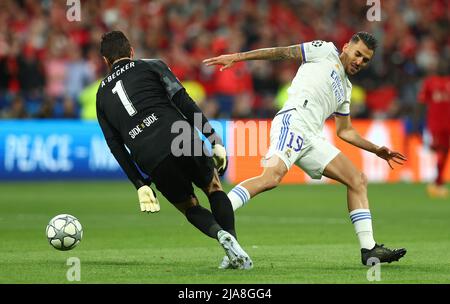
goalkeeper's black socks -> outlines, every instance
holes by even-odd
[[[237,239],[235,228],[234,211],[230,200],[225,192],[221,191],[215,191],[209,195],[209,200],[211,208],[212,213],[218,224],[225,230],[231,234]]]
[[[222,228],[216,221],[212,213],[207,209],[199,205],[188,208],[185,212],[185,215],[189,222],[197,228],[202,232],[208,236],[212,238],[217,239],[217,234]]]

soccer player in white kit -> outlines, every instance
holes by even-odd
[[[341,54],[332,42],[316,40],[286,47],[265,48],[242,53],[224,55],[204,60],[205,65],[222,65],[221,70],[230,68],[235,62],[249,60],[267,60],[296,59],[301,61],[301,65],[288,90],[288,99],[284,106],[273,119],[270,134],[270,146],[265,158],[264,170],[261,175],[244,181],[231,190],[228,195],[235,210],[247,203],[249,199],[262,192],[275,188],[293,165],[297,165],[313,179],[320,179],[323,175],[347,186],[347,201],[350,219],[354,226],[361,247],[361,260],[364,265],[372,265],[377,263],[397,261],[406,254],[406,249],[390,249],[376,243],[373,236],[372,223],[367,194],[367,179],[342,152],[326,140],[322,135],[325,120],[333,114],[335,118],[337,136],[350,144],[373,153],[387,161],[392,168],[391,161],[402,165],[406,158],[401,154],[383,146],[378,146],[361,137],[352,126],[350,116],[350,99],[352,87],[347,75],[353,75],[367,66],[373,56],[377,43],[375,38],[367,32],[358,32],[343,46]],[[225,259],[222,266],[227,267]]]

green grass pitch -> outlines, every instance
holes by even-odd
[[[78,257],[81,263],[81,283],[318,283],[374,283],[367,280],[367,267],[361,266],[358,242],[347,214],[345,186],[337,185],[318,185],[282,186],[258,196],[236,213],[236,224],[240,242],[254,260],[254,269],[249,271],[221,270],[217,268],[224,254],[218,242],[203,235],[189,224],[176,209],[160,196],[161,210],[157,215],[140,213],[135,190],[128,182],[83,182],[57,183],[44,182],[40,183],[0,183],[0,283],[71,283],[65,278],[69,266],[65,263],[69,257]],[[450,200],[429,200],[423,184],[371,184],[368,189],[374,226],[375,239],[389,247],[407,247],[408,254],[399,262],[381,265],[381,283],[450,283]],[[45,228],[50,218],[59,213],[69,213],[79,218],[84,230],[84,238],[77,248],[62,253],[50,247],[45,236]],[[209,207],[204,195],[198,194],[204,206]]]

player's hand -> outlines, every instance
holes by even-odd
[[[394,169],[391,163],[391,161],[392,161],[398,164],[403,165],[404,163],[407,159],[405,156],[398,152],[392,151],[388,148],[384,146],[381,147],[374,153],[379,157],[386,160],[389,165],[392,169]]]
[[[222,71],[231,67],[232,67],[237,60],[237,54],[230,54],[226,55],[223,55],[203,60],[203,62],[206,66],[217,65],[222,65],[222,66],[219,71]]]
[[[227,156],[225,148],[221,145],[219,144],[215,144],[212,149],[212,156],[215,166],[217,169],[220,176],[222,176],[225,172],[227,168],[228,163]]]
[[[146,185],[144,185],[137,190],[139,199],[140,207],[141,211],[144,212],[149,212],[154,213],[160,211],[160,205],[155,193],[153,189]]]

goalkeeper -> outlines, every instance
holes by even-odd
[[[98,90],[96,103],[98,120],[110,150],[127,176],[137,189],[141,211],[146,212],[158,212],[160,207],[156,194],[140,171],[148,175],[156,187],[178,210],[184,214],[189,222],[209,237],[217,239],[224,249],[232,268],[249,269],[253,266],[251,259],[238,243],[236,237],[233,208],[227,195],[223,190],[218,176],[226,171],[227,163],[226,152],[220,139],[203,114],[165,63],[157,59],[133,60],[134,51],[125,35],[120,30],[103,34],[100,51],[110,72],[101,82]],[[201,125],[197,126],[212,145],[212,153],[204,153],[203,144],[194,127],[194,117],[201,117]],[[209,200],[211,211],[201,206],[194,192],[192,182],[204,191]]]

